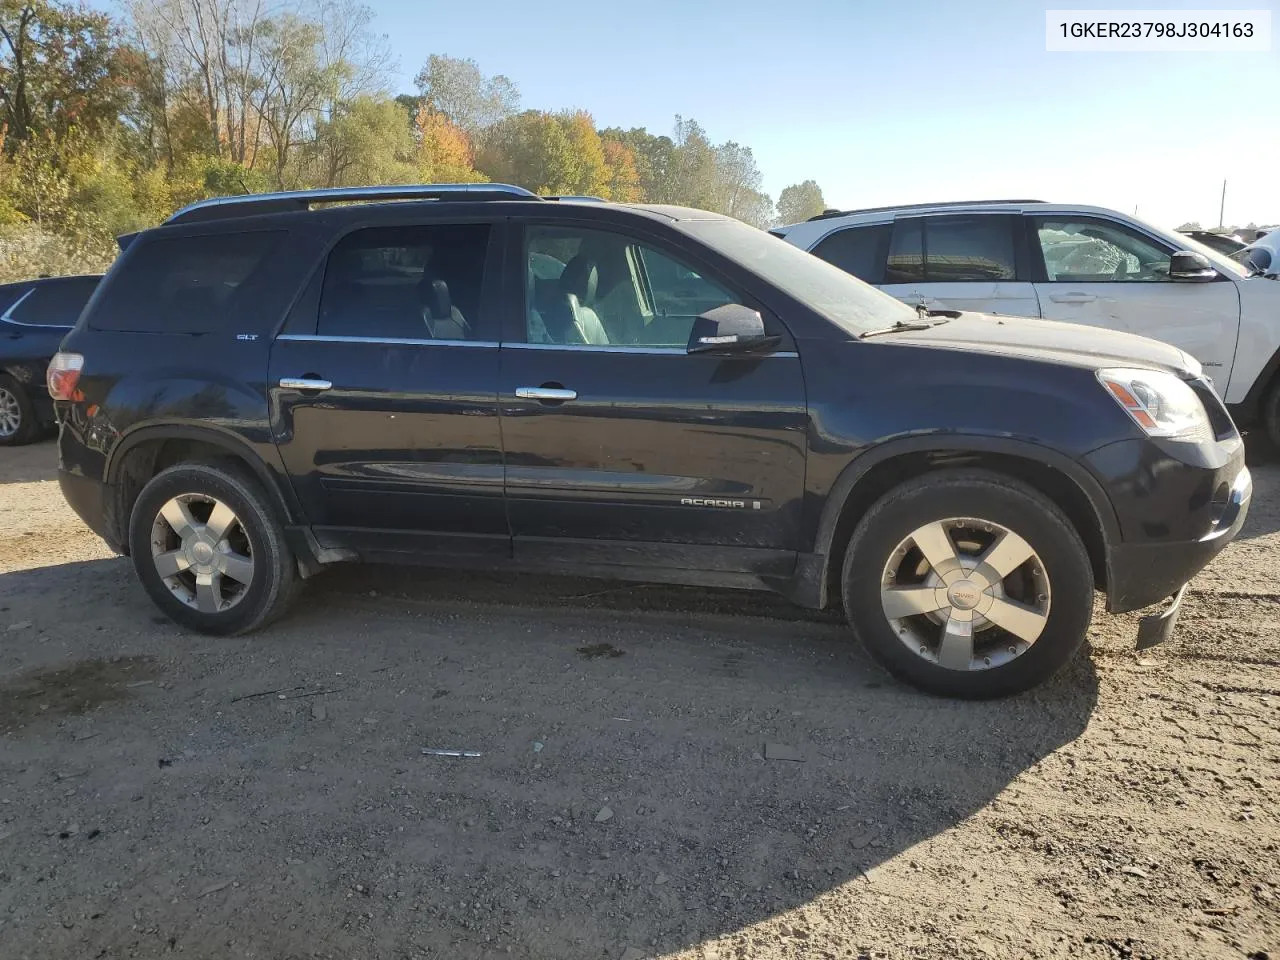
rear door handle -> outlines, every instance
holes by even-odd
[[[1080,304],[1093,302],[1097,299],[1095,295],[1082,292],[1067,292],[1059,294],[1051,294],[1050,299],[1055,302],[1062,303],[1078,303]]]
[[[310,391],[323,391],[331,389],[332,385],[331,381],[312,378],[293,378],[285,377],[280,379],[279,384],[280,388],[287,390]]]
[[[542,401],[552,401],[563,402],[577,399],[577,392],[571,389],[544,387],[518,387],[515,391],[516,397],[522,399],[530,399]]]

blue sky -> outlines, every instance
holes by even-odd
[[[1050,4],[1004,0],[795,0],[767,3],[750,0],[655,0],[625,5],[592,0],[490,1],[479,3],[368,0],[398,59],[397,92],[412,90],[412,77],[431,52],[475,59],[486,73],[504,73],[518,84],[528,109],[586,108],[601,126],[640,126],[668,134],[676,114],[697,119],[715,141],[732,140],[752,146],[771,196],[793,181],[816,178],[831,205],[850,207],[951,199],[1028,197],[1115,207],[1169,227],[1188,219],[1216,222],[1223,177],[1228,179],[1226,222],[1280,222],[1280,43],[1269,53],[1049,53],[1044,50],[1044,8],[1077,6],[1065,0]],[[1277,0],[1162,1],[1164,9],[1270,9],[1278,29]]]

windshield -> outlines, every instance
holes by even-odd
[[[774,236],[736,220],[682,221],[679,226],[729,259],[750,270],[816,311],[853,336],[890,326],[899,321],[910,322],[918,317],[914,309],[866,284],[840,269]]]

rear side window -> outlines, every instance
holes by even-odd
[[[1013,217],[1001,215],[929,217],[925,226],[925,279],[933,282],[1014,280],[1016,273]]]
[[[868,283],[877,284],[884,281],[886,253],[891,230],[891,225],[883,224],[838,230],[824,238],[811,252],[822,259]]]
[[[322,336],[448,341],[480,339],[481,310],[490,227],[486,224],[432,224],[361,229],[347,236],[333,250],[326,265],[320,300],[317,333]]]
[[[85,277],[40,284],[12,310],[10,318],[19,323],[36,326],[73,327],[81,311],[100,281],[98,277]]]
[[[921,281],[925,279],[924,263],[923,231],[920,219],[897,220],[894,224],[885,270],[884,282],[889,284]]]
[[[126,259],[112,275],[89,320],[94,329],[125,332],[171,333],[207,333],[234,328],[238,330],[260,330],[265,291],[269,288],[268,264],[287,236],[287,231],[258,231],[169,238],[155,237],[130,250]]]

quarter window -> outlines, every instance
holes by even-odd
[[[1156,282],[1168,281],[1171,252],[1154,241],[1118,224],[1098,220],[1063,218],[1036,218],[1036,233],[1044,260],[1046,277],[1049,282]]]
[[[233,325],[236,330],[257,329],[270,298],[259,281],[267,272],[264,268],[287,235],[284,231],[239,232],[152,239],[126,253],[129,269],[112,274],[89,321],[95,329],[125,332],[207,334]]]
[[[602,231],[552,227],[531,227],[528,234],[526,268],[526,330],[528,343],[614,347],[659,347],[683,350],[687,345],[695,318],[704,312],[739,300],[733,294],[670,254],[618,234]]]
[[[326,336],[422,340],[468,340],[477,338],[490,227],[485,224],[435,224],[370,228],[350,233],[333,250],[326,265],[320,300],[317,333]]]

